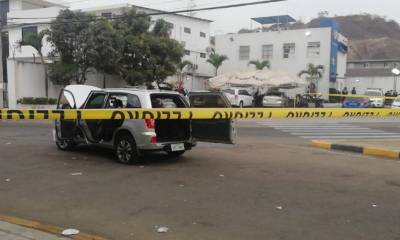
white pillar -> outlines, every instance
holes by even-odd
[[[16,82],[18,77],[17,70],[17,64],[18,64],[16,60],[9,59],[8,61],[7,59],[8,77],[8,100],[9,108],[11,109],[15,109],[17,105],[17,95]]]

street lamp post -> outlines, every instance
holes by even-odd
[[[397,91],[397,83],[398,77],[400,74],[400,70],[398,68],[394,68],[393,67],[392,72],[394,76],[394,80],[393,89],[396,93]]]

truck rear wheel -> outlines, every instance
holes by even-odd
[[[116,155],[119,162],[123,164],[127,164],[129,165],[136,164],[140,162],[140,158],[134,138],[128,134],[121,134],[121,135],[117,137],[116,143],[115,145],[116,151]]]

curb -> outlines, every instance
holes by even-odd
[[[313,141],[309,144],[313,147],[329,150],[336,150],[348,152],[357,153],[370,156],[387,158],[389,159],[393,159],[400,160],[400,151],[388,150],[388,149],[372,147],[361,146],[353,145],[339,144],[322,141]]]
[[[61,232],[65,229],[60,227],[46,224],[34,221],[18,218],[0,214],[0,221],[6,222],[12,224],[18,225],[24,227],[40,231],[45,232],[59,236],[69,238],[75,240],[108,240],[108,239],[101,237],[89,234],[83,233],[79,233],[78,235],[66,237],[67,236],[62,236]]]

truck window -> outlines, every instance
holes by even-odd
[[[221,96],[217,95],[213,95],[209,94],[211,95],[201,95],[199,96],[193,95],[189,97],[190,103],[192,107],[197,108],[226,108],[228,105]]]
[[[104,107],[106,95],[105,93],[95,93],[91,95],[85,107],[85,109],[100,109]]]
[[[135,95],[131,94],[118,93],[114,94],[111,94],[108,100],[107,107],[108,108],[116,109],[119,108],[141,108],[141,104],[139,98]]]
[[[152,108],[185,108],[188,106],[187,105],[183,99],[178,95],[172,94],[151,94],[151,98]]]

